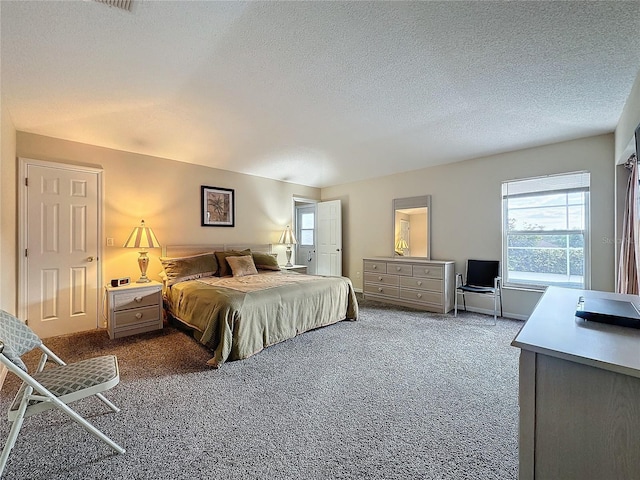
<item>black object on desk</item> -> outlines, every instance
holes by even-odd
[[[581,296],[579,300],[575,316],[585,320],[640,329],[640,311],[637,305],[630,301],[583,297]],[[638,303],[640,303],[639,297]]]

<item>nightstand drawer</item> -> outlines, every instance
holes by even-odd
[[[149,322],[158,322],[160,318],[160,313],[158,304],[152,306],[143,308],[131,309],[123,311],[117,311],[114,315],[114,329],[133,324],[139,324]]]
[[[126,291],[115,293],[113,300],[113,307],[115,311],[120,311],[129,309],[155,305],[157,306],[161,303],[160,292],[156,290]]]

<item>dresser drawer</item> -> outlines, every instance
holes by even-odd
[[[443,284],[442,280],[438,279],[433,279],[421,277],[400,277],[400,281],[399,283],[401,287],[424,291],[442,292]]]
[[[413,265],[413,276],[416,277],[428,278],[443,279],[443,267],[439,265]]]
[[[393,285],[397,286],[399,283],[399,277],[396,275],[383,274],[369,273],[365,273],[364,278],[365,283],[373,283],[389,285]]]
[[[412,276],[412,265],[403,264],[387,263],[387,273],[401,275]]]
[[[152,306],[115,312],[114,317],[114,328],[122,327],[134,324],[140,324],[148,322],[158,322],[160,319],[160,310],[158,304]]]
[[[396,286],[377,285],[365,284],[364,287],[364,293],[367,294],[385,295],[387,296],[398,297],[399,293],[399,288]]]
[[[438,305],[442,304],[441,293],[409,289],[400,289],[399,295],[401,299],[410,301],[414,302],[434,304],[434,305]]]
[[[371,272],[386,273],[387,271],[387,266],[386,262],[382,261],[364,261],[364,271],[367,272]]]
[[[113,307],[114,311],[119,311],[134,308],[156,305],[160,305],[161,301],[160,292],[157,288],[152,290],[134,291],[129,292],[125,291],[116,293],[113,297]]]

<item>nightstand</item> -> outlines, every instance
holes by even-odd
[[[108,335],[112,339],[163,328],[162,303],[162,283],[152,281],[148,283],[137,283],[116,287],[106,286],[107,295],[108,323]]]
[[[305,265],[293,265],[289,267],[282,265],[280,265],[280,269],[286,272],[291,272],[289,271],[305,274],[307,273],[307,266]]]

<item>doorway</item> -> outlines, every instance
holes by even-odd
[[[20,190],[19,243],[22,252],[19,270],[19,314],[39,336],[44,338],[94,329],[98,327],[98,318],[101,280],[101,230],[102,170],[93,168],[27,159],[20,159],[21,186]]]
[[[295,234],[297,241],[295,259],[295,264],[307,266],[307,273],[314,275],[342,276],[342,240],[341,217],[341,201],[337,200],[324,202],[294,197]]]
[[[311,275],[316,275],[316,202],[303,200],[299,200],[294,199],[295,220],[295,235],[297,240],[295,262],[298,265],[303,265],[307,266],[307,273]]]

